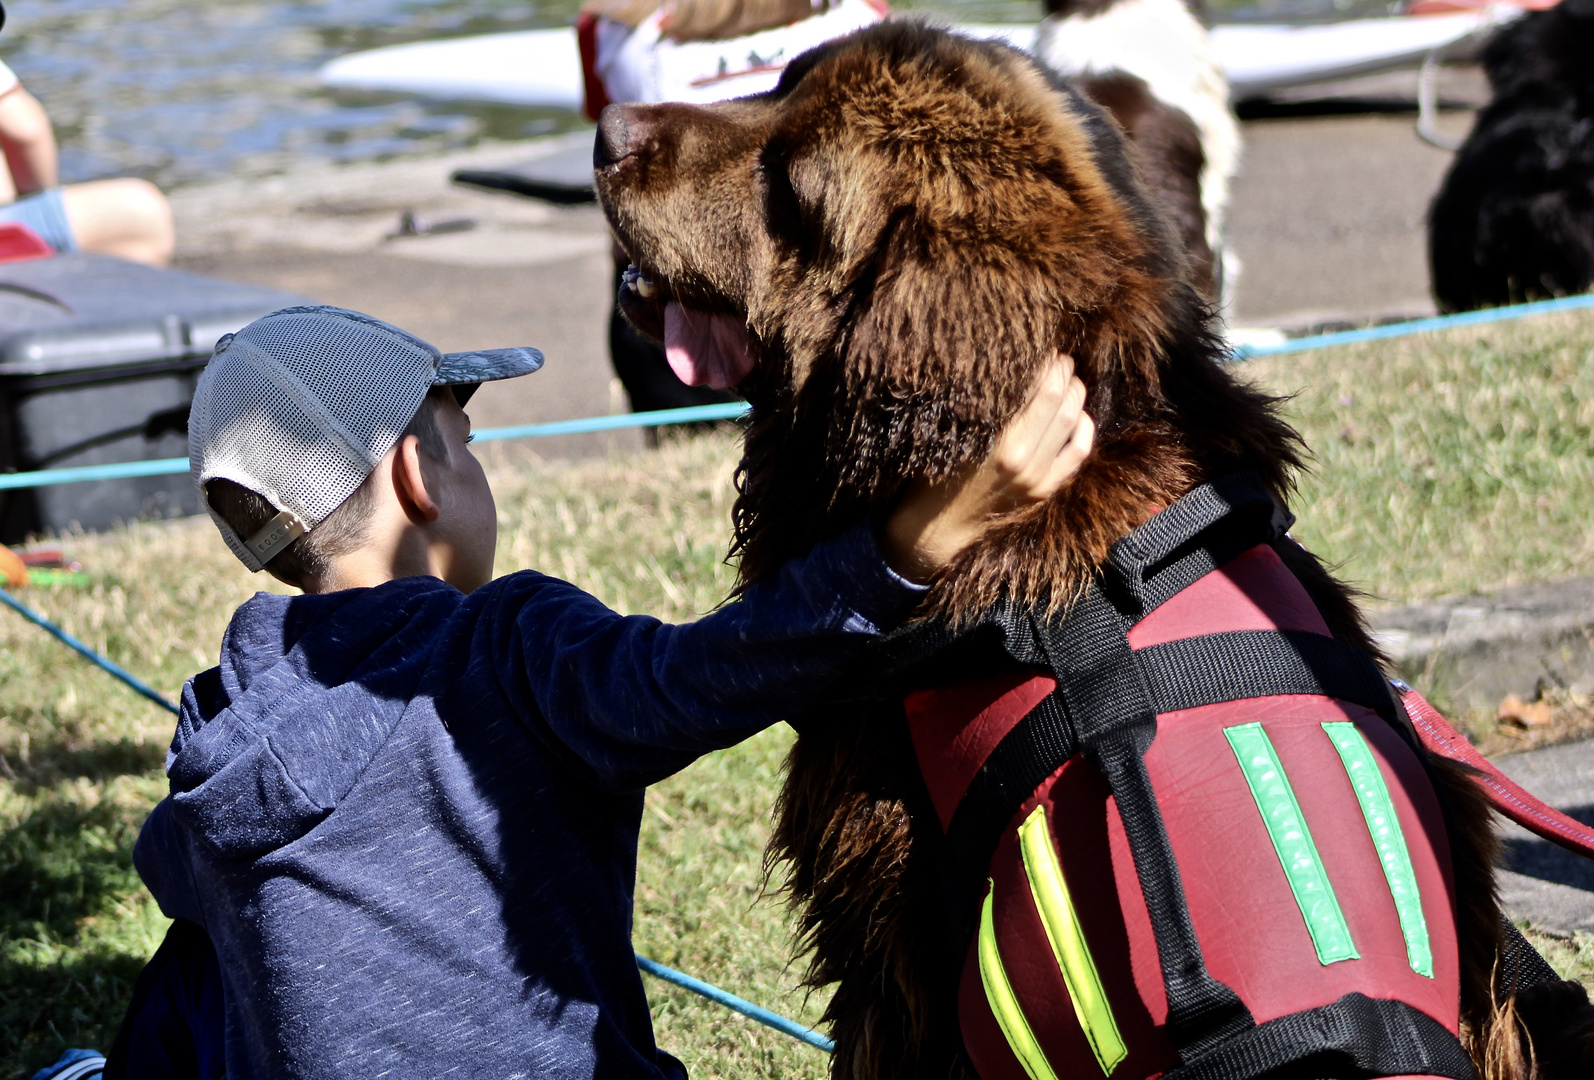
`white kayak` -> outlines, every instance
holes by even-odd
[[[583,75],[573,27],[497,34],[391,46],[344,56],[327,63],[318,74],[322,83],[331,87],[578,111],[582,107]],[[1279,89],[1420,65],[1430,55],[1463,45],[1520,13],[1518,7],[1502,6],[1486,10],[1426,16],[1401,16],[1304,25],[1221,24],[1211,29],[1212,42],[1230,83],[1232,98],[1241,100]],[[999,25],[985,24],[958,27],[972,36],[1002,40],[1026,51],[1035,39],[1034,24]]]

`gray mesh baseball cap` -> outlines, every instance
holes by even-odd
[[[370,316],[330,306],[304,306],[278,310],[221,339],[197,386],[189,421],[190,470],[208,510],[233,553],[254,572],[295,539],[316,527],[357,490],[399,438],[433,386],[454,385],[462,402],[479,383],[533,373],[543,365],[542,352],[529,347],[445,354],[423,340]],[[279,510],[277,516],[254,536],[242,538],[207,504],[203,485],[221,477],[261,494]]]

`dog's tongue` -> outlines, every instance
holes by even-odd
[[[748,344],[746,327],[740,319],[725,314],[708,314],[683,307],[679,302],[670,301],[664,309],[664,342],[667,359],[674,373],[687,385],[706,385],[719,390],[736,386],[750,371],[753,363]]]

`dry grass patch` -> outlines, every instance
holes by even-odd
[[[1382,602],[1395,604],[1594,572],[1594,314],[1575,313],[1251,361],[1243,370],[1274,393],[1293,395],[1287,411],[1315,455],[1316,467],[1295,500],[1296,536]]]

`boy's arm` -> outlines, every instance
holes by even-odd
[[[1083,462],[1094,432],[1083,410],[1083,389],[1064,360],[1044,375],[1031,402],[1010,425],[987,460],[938,485],[915,484],[877,534],[866,523],[786,564],[776,579],[754,586],[739,600],[692,624],[667,625],[646,616],[621,617],[576,587],[534,574],[519,575],[495,588],[497,610],[514,615],[499,622],[493,655],[512,659],[499,678],[512,699],[536,705],[534,723],[543,724],[613,787],[641,786],[675,771],[706,751],[727,746],[811,706],[870,641],[905,618],[925,592],[888,564],[925,581],[945,567],[993,521],[1050,498]]]
[[[620,616],[574,585],[528,572],[501,584],[497,602],[514,613],[510,640],[495,643],[494,654],[519,660],[499,678],[512,699],[535,706],[535,719],[613,786],[627,788],[650,783],[675,771],[707,751],[727,746],[808,708],[872,638],[896,626],[926,591],[892,572],[879,553],[871,527],[863,525],[785,565],[777,579],[751,587],[742,598],[691,624],[669,625],[647,616]]]

